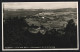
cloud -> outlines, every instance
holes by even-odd
[[[78,2],[5,2],[3,3],[4,7],[3,5],[4,9],[40,9],[38,8],[43,9],[52,9],[65,8],[77,8]]]

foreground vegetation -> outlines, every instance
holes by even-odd
[[[6,48],[7,46],[10,47],[22,47],[20,46],[27,47],[31,47],[36,46],[34,47],[38,46],[42,47],[47,46],[53,46],[54,47],[55,46],[57,48],[71,48],[76,47],[77,43],[76,44],[77,40],[77,28],[76,30],[77,27],[75,25],[73,20],[69,20],[68,24],[67,24],[66,28],[63,29],[65,30],[59,30],[59,31],[53,28],[53,29],[46,31],[45,35],[44,33],[43,35],[40,31],[36,33],[32,33],[28,30],[31,28],[38,28],[38,26],[33,26],[35,25],[30,26],[26,23],[24,19],[20,19],[16,18],[17,19],[12,19],[6,20],[6,22],[4,24],[4,44]],[[41,29],[46,29],[42,27],[41,27]]]

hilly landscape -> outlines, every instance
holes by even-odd
[[[62,8],[60,9],[8,9],[3,11],[3,17],[4,33],[5,47],[9,46],[13,46],[15,48],[16,46],[20,47],[21,46],[25,46],[29,48],[32,46],[34,49],[37,45],[40,48],[46,48],[46,46],[48,47],[53,46],[50,48],[66,48],[64,47],[68,48],[77,47],[77,45],[76,45],[77,43],[75,43],[77,40],[76,36],[77,38],[77,8]]]

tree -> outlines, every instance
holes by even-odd
[[[75,24],[72,18],[71,20],[69,20],[65,30],[68,32],[71,32],[75,30]]]
[[[76,28],[78,27],[76,27],[74,22],[72,18],[71,20],[69,20],[67,25],[65,29],[65,40],[66,42],[65,43],[68,48],[69,48],[72,47],[70,48],[77,47],[77,34],[76,30],[77,32]]]

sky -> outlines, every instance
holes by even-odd
[[[77,8],[78,4],[78,2],[3,2],[2,4],[4,9],[53,9],[66,8]]]

